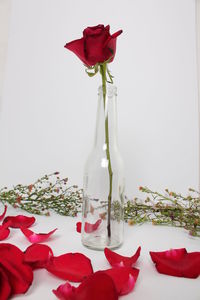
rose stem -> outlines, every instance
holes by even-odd
[[[110,153],[109,144],[109,136],[108,117],[108,112],[107,112],[105,120],[105,142],[107,147],[106,148],[106,153],[108,161],[109,182],[109,186],[108,205],[108,210],[107,227],[108,237],[111,238],[111,222],[110,224],[111,216],[111,209],[112,191],[112,182],[113,174],[112,170]],[[104,111],[107,111],[105,110],[106,106],[106,77],[107,65],[108,64],[104,63],[100,65],[100,67],[102,78],[102,85],[103,95],[104,107]]]

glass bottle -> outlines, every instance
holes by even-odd
[[[118,149],[117,132],[117,88],[111,84],[106,84],[106,95],[103,95],[102,85],[98,88],[98,104],[96,126],[95,139],[92,151],[86,163],[84,171],[83,188],[82,228],[82,242],[85,246],[93,249],[102,250],[106,247],[111,248],[117,248],[123,243],[123,232],[124,218],[123,214],[124,198],[124,186],[125,182],[124,177],[123,163]]]

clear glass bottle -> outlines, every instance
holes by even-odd
[[[124,186],[125,182],[124,177],[123,163],[119,152],[117,138],[117,88],[111,84],[107,84],[106,89],[106,97],[103,93],[102,86],[98,89],[98,103],[96,127],[95,140],[93,149],[86,163],[84,171],[83,190],[82,228],[82,242],[85,246],[93,249],[102,250],[106,247],[111,248],[117,248],[123,243],[123,232],[124,218],[123,214],[124,198]]]

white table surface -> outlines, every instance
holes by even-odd
[[[138,300],[200,300],[200,277],[197,279],[188,279],[168,276],[157,273],[148,253],[150,250],[155,251],[160,251],[172,248],[178,248],[185,247],[189,251],[200,251],[200,238],[196,238],[190,237],[184,229],[179,229],[170,227],[158,226],[153,226],[149,224],[145,224],[140,226],[129,226],[125,223],[125,237],[123,246],[116,251],[121,254],[128,256],[133,254],[139,245],[142,247],[141,255],[136,266],[140,269],[140,273],[134,291],[128,295],[119,298],[125,300],[133,299]],[[80,234],[76,233],[76,223],[80,218],[65,217],[52,213],[51,217],[40,216],[36,216],[36,223],[30,228],[36,232],[47,232],[57,227],[58,229],[54,236],[46,243],[51,247],[55,255],[60,255],[69,252],[80,252],[86,255],[91,259],[94,271],[101,269],[109,268],[109,265],[104,256],[104,252],[90,250],[82,246]],[[26,294],[15,297],[17,299],[27,299],[31,300],[42,299],[57,299],[51,291],[65,281],[54,276],[42,269],[34,271],[34,280],[32,285]],[[30,244],[18,229],[11,229],[11,234],[5,242],[12,243],[18,246],[21,250],[25,250]],[[20,210],[9,208],[7,215],[15,215],[19,214],[30,215]],[[2,205],[0,207],[2,212]]]

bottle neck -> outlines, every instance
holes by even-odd
[[[118,146],[117,137],[117,91],[116,87],[111,84],[107,84],[106,89],[106,96],[104,97],[102,89],[102,86],[99,87],[98,94],[98,98],[97,119],[96,124],[95,143],[94,147],[102,147],[103,152],[104,150],[105,152],[108,147],[110,149],[119,147]],[[106,130],[108,135],[109,139],[106,139]]]

